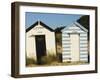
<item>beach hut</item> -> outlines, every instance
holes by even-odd
[[[53,29],[45,24],[41,21],[38,21],[36,22],[28,28],[26,30],[26,54],[27,58],[34,59],[37,63],[41,64],[39,63],[43,63],[41,62],[43,57],[50,55],[55,55],[56,57],[56,47],[55,43],[56,45],[55,38],[55,33]]]
[[[69,61],[74,62],[80,61],[84,62],[88,62],[88,56],[89,58],[88,49],[88,30],[84,27],[78,23],[76,22],[74,23],[73,23],[70,25],[66,27],[62,30],[62,61],[65,62]]]

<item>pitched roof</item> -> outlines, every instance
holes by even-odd
[[[59,33],[60,31],[61,33],[61,29],[62,30],[67,26],[59,26],[61,27],[57,27],[55,30],[55,32]]]
[[[26,29],[26,33],[27,32],[29,31],[37,25],[39,24],[46,28],[47,29],[51,31],[55,31],[47,25],[45,24],[41,21],[36,21],[35,23],[30,26],[30,27]]]
[[[74,25],[80,28],[86,32],[88,32],[88,30],[83,26],[77,22],[75,22],[65,27],[62,31],[66,28],[67,29],[69,27]]]
[[[83,30],[87,32],[88,32],[88,30],[80,24],[77,22],[74,23],[74,24],[79,27]]]

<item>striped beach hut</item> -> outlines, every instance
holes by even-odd
[[[80,61],[84,62],[88,62],[88,55],[89,57],[88,50],[88,30],[84,27],[83,26],[76,22],[66,27],[62,30],[62,61],[65,62],[69,61],[74,62]]]

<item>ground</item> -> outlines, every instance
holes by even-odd
[[[87,62],[66,62],[60,63],[56,61],[55,61],[50,64],[44,64],[40,65],[34,64],[27,65],[27,67],[34,67],[37,66],[35,67],[40,66],[62,66],[67,65],[65,66],[72,65],[77,65],[88,64]]]

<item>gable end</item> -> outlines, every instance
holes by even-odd
[[[37,25],[38,25],[38,23],[50,31],[53,32],[54,30],[42,22],[40,21],[38,21],[36,22],[30,26],[30,27],[26,29],[26,33],[27,32],[29,31]]]

